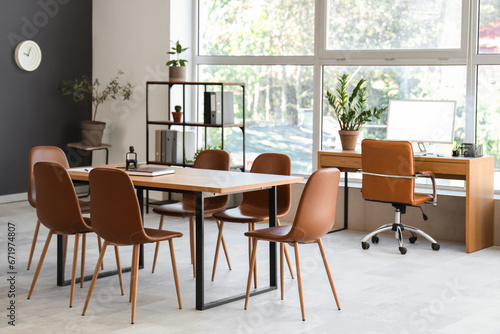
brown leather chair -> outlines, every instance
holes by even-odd
[[[193,276],[196,277],[195,252],[195,208],[194,195],[190,194],[186,194],[180,202],[167,204],[153,208],[153,212],[161,215],[159,229],[163,229],[164,216],[185,217],[189,217],[190,246],[191,254],[191,262],[193,265]],[[199,153],[195,161],[193,168],[209,169],[216,170],[230,170],[230,158],[228,152],[221,150],[204,150]],[[229,200],[228,195],[209,198],[204,199],[204,216],[209,217],[213,213],[225,209]],[[157,244],[155,250],[152,272],[154,273],[158,252],[159,244]],[[229,259],[224,239],[223,245],[229,269],[231,268]]]
[[[53,234],[62,235],[75,235],[75,241],[73,259],[70,300],[70,307],[72,307],[76,277],[77,259],[80,233],[82,236],[81,282],[83,283],[84,275],[83,275],[85,259],[85,237],[87,232],[92,232],[90,225],[90,218],[84,218],[81,212],[78,200],[73,184],[65,167],[57,163],[43,161],[35,164],[34,169],[34,182],[36,186],[36,197],[37,199],[36,208],[38,220],[49,229],[49,232],[40,259],[35,272],[28,297],[30,299],[38,277]],[[117,252],[117,263],[119,268],[119,256]]]
[[[89,289],[82,315],[85,315],[106,249],[108,245],[121,246],[133,246],[130,291],[130,299],[132,306],[131,324],[135,321],[140,244],[147,243],[152,243],[169,240],[169,242],[174,278],[179,308],[182,308],[173,243],[173,238],[183,237],[181,233],[156,229],[144,228],[141,216],[141,212],[132,181],[127,173],[123,170],[108,168],[94,168],[89,175],[90,190],[92,194],[91,208],[92,214],[92,228],[104,241]]]
[[[406,214],[406,206],[418,206],[424,203],[431,203],[437,206],[437,200],[434,176],[431,171],[423,171],[415,172],[413,149],[411,143],[404,141],[393,141],[366,139],[362,141],[362,171],[363,175],[362,188],[362,195],[365,200],[389,203],[395,208],[395,219],[394,223],[385,224],[363,238],[361,243],[363,249],[368,249],[370,245],[367,241],[371,239],[372,243],[379,243],[378,233],[389,230],[395,231],[395,236],[398,241],[401,254],[405,254],[407,250],[403,244],[403,229],[411,232],[410,242],[414,243],[417,239],[417,233],[431,242],[432,250],[439,250],[440,246],[434,239],[422,230],[401,223],[401,214]],[[433,195],[415,192],[415,178],[428,178],[432,181]],[[423,214],[424,220],[427,220],[427,215]]]
[[[329,281],[338,308],[340,311],[340,306],[322,243],[320,238],[326,234],[334,224],[335,219],[337,195],[340,177],[340,173],[338,169],[334,168],[326,168],[314,172],[309,178],[303,191],[294,220],[292,225],[274,227],[246,232],[245,235],[251,238],[253,245],[251,257],[251,265],[248,277],[245,305],[244,309],[247,309],[253,271],[256,263],[257,244],[258,240],[276,242],[280,242],[281,276],[281,299],[284,299],[283,258],[286,243],[294,247],[295,253],[297,276],[302,318],[305,321],[305,315],[303,298],[298,246],[300,244],[317,243],[322,256]]]
[[[44,161],[48,161],[57,163],[61,165],[65,168],[70,168],[65,154],[59,147],[51,146],[38,146],[31,148],[29,156],[29,168],[28,191],[28,200],[31,206],[36,208],[36,189],[34,181],[34,166],[37,162]],[[37,220],[28,262],[27,269],[29,271],[37,240],[40,225],[40,221]],[[82,213],[90,213],[90,203],[86,201],[78,200]],[[65,236],[65,248],[67,245],[67,239]]]
[[[212,281],[214,279],[220,245],[220,241],[223,237],[223,228],[224,222],[243,223],[248,224],[248,231],[255,230],[255,224],[260,223],[265,223],[269,218],[269,201],[268,190],[262,190],[245,193],[241,204],[237,207],[214,213],[213,217],[219,221],[219,236],[216,248],[216,253],[213,266]],[[287,155],[275,153],[263,153],[258,156],[253,163],[250,172],[253,173],[259,173],[283,175],[291,175],[291,160]],[[277,187],[277,225],[280,225],[279,219],[285,216],[290,211],[291,203],[291,185],[287,185]],[[289,259],[288,253],[285,249],[285,253],[291,276],[294,278],[293,273]],[[249,239],[249,257],[252,250],[252,245]],[[257,284],[255,279],[255,286]]]

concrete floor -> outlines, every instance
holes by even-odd
[[[26,299],[48,229],[41,228],[32,268],[27,272],[26,268],[36,217],[35,211],[26,201],[0,205],[0,311],[0,332],[41,333],[145,333],[156,332],[181,333],[361,333],[365,334],[420,333],[500,333],[500,247],[493,247],[470,254],[464,252],[464,243],[440,242],[440,251],[432,251],[429,243],[422,239],[413,245],[407,244],[408,253],[404,256],[399,253],[396,242],[391,235],[382,235],[379,245],[372,245],[368,251],[361,250],[360,241],[365,233],[349,230],[326,235],[323,241],[342,309],[337,311],[317,246],[304,244],[300,249],[305,303],[306,321],[301,320],[297,284],[287,272],[285,278],[285,300],[281,300],[279,290],[251,297],[247,311],[243,309],[244,300],[203,311],[194,310],[194,282],[189,254],[188,224],[183,219],[169,219],[164,228],[182,232],[185,236],[174,241],[183,305],[183,310],[178,309],[167,243],[162,246],[156,272],[152,275],[151,267],[154,245],[145,245],[145,267],[139,274],[137,309],[135,325],[130,324],[130,306],[127,295],[121,297],[116,276],[98,279],[86,316],[81,316],[89,282],[81,289],[77,287],[73,309],[68,307],[70,287],[57,287],[55,280],[55,241],[53,240],[31,299]],[[206,220],[206,301],[244,292],[248,270],[247,239],[242,235],[247,227],[239,224],[226,224],[225,237],[229,248],[232,270],[228,270],[224,257],[220,257],[215,282],[210,281],[217,226],[213,220]],[[259,246],[259,287],[268,284],[267,257],[267,245],[262,242]],[[89,234],[87,249],[86,274],[92,274],[97,258],[96,238]],[[9,269],[7,259],[9,226],[15,226],[15,262],[13,270]],[[123,246],[120,251],[123,266],[130,265],[131,249]],[[105,270],[115,268],[113,251],[109,248],[105,260]],[[146,227],[158,227],[158,217],[153,213],[145,217]],[[9,305],[15,303],[15,327],[8,325]],[[66,276],[70,276],[73,238],[70,239]],[[123,275],[127,292],[130,274]],[[11,285],[7,280],[13,275],[16,281]],[[9,291],[14,291],[15,297],[9,296]]]

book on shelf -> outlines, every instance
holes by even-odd
[[[144,165],[140,166],[136,169],[128,170],[125,171],[130,175],[143,176],[157,176],[171,174],[175,173],[175,169],[173,168],[160,166]]]
[[[170,130],[157,130],[156,136],[155,149],[157,161],[168,163],[173,163],[182,164],[184,161],[184,152],[185,154],[186,160],[192,160],[195,153],[195,131],[191,130],[185,130],[184,135],[182,130]],[[157,160],[159,156],[161,160]]]
[[[204,92],[204,124],[217,124],[222,125],[222,114],[224,119],[224,124],[234,124],[234,109],[233,92],[224,92],[221,99],[221,92]]]

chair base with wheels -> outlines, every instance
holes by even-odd
[[[392,204],[396,208],[395,215],[395,223],[386,224],[378,228],[364,237],[361,242],[362,247],[364,250],[369,249],[370,245],[367,241],[371,239],[371,242],[375,244],[379,242],[378,234],[382,232],[391,230],[395,232],[395,237],[398,241],[399,245],[399,250],[403,255],[406,254],[407,250],[404,246],[403,237],[403,231],[407,230],[411,233],[411,237],[409,239],[410,243],[415,243],[417,239],[417,234],[422,236],[427,239],[431,243],[432,249],[436,251],[440,249],[440,246],[435,239],[423,231],[419,229],[412,226],[406,225],[401,223],[401,214],[404,214],[406,211],[406,205],[398,204]]]

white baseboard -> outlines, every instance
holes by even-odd
[[[27,191],[23,193],[14,194],[4,195],[0,196],[0,204],[10,203],[14,202],[25,201],[28,199],[27,195]]]

